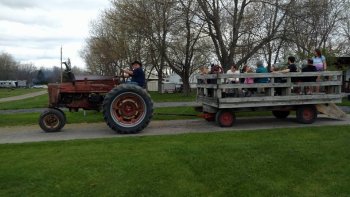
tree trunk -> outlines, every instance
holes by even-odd
[[[190,96],[189,95],[191,91],[189,80],[187,77],[187,80],[183,80],[183,88],[182,86],[183,90],[183,94],[186,96]]]
[[[183,86],[183,94],[187,96],[189,95],[190,91],[189,73],[189,71],[190,70],[186,69],[183,72],[183,74],[181,78],[182,78]],[[186,68],[189,68],[189,64],[188,66]]]
[[[158,72],[158,92],[161,93],[162,93],[162,89],[163,75],[163,69],[164,61],[162,57],[161,60],[160,66]]]

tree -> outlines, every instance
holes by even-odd
[[[167,54],[169,45],[168,44],[170,39],[170,27],[174,24],[175,20],[174,14],[175,10],[175,0],[154,0],[152,1],[144,1],[134,4],[134,9],[137,13],[134,13],[134,19],[135,23],[140,29],[140,34],[146,41],[144,48],[145,52],[149,57],[148,62],[153,66],[152,68],[156,70],[158,79],[158,91],[161,92],[163,79],[164,79],[164,73],[167,67],[166,62]],[[130,19],[131,15],[127,15]]]
[[[17,70],[15,76],[17,76],[13,79],[20,80],[26,80],[27,82],[27,84],[32,84],[32,80],[34,79],[36,75],[36,71],[37,69],[33,64],[29,63],[30,64],[22,64],[18,65]]]
[[[15,75],[18,63],[14,60],[13,56],[7,53],[4,53],[4,52],[0,54],[0,80],[13,80],[15,79]]]
[[[202,30],[204,25],[202,24],[195,23],[195,21],[200,21],[196,17],[196,11],[198,10],[198,6],[194,0],[179,0],[176,7],[177,7],[175,15],[176,21],[174,25],[176,27],[170,31],[171,36],[171,40],[168,44],[168,50],[165,56],[167,62],[171,69],[181,77],[183,84],[183,88],[184,94],[188,95],[190,91],[190,87],[189,80],[190,76],[193,72],[196,67],[194,64],[197,64],[201,62],[194,62],[194,60],[200,59],[195,57],[202,56],[199,44],[201,38]]]
[[[47,82],[47,78],[46,78],[44,69],[43,68],[41,69],[37,72],[37,75],[34,81],[34,84],[47,84],[48,80]]]
[[[117,34],[120,31],[115,31],[115,34],[111,29],[114,27],[109,25],[108,21],[107,21],[102,18],[101,17],[101,21],[94,22],[92,25],[91,36],[87,41],[87,45],[80,54],[85,60],[87,67],[90,72],[94,74],[105,75],[114,75],[119,72],[122,65],[123,59],[120,54],[123,52],[123,48],[119,47],[120,45],[119,40]]]
[[[266,44],[275,39],[278,38],[280,32],[283,32],[282,24],[288,12],[288,7],[289,3],[283,1],[273,0],[263,1],[235,0],[231,1],[217,0],[198,0],[200,6],[202,10],[203,18],[206,22],[208,35],[211,37],[215,50],[217,56],[224,69],[228,69],[231,64],[233,64],[234,60],[239,58],[237,65],[244,63]],[[271,15],[263,15],[260,13],[271,13]],[[264,25],[269,25],[269,28],[263,29]]]
[[[7,53],[1,53],[0,56],[0,80],[26,80],[27,84],[31,84],[37,73],[35,65],[34,65],[30,63],[26,64],[21,64],[16,61],[15,60],[12,55],[11,55]]]
[[[341,20],[332,36],[333,45],[334,49],[339,55],[344,56],[350,56],[350,13],[346,10],[350,10],[350,3],[349,1],[343,3],[343,12],[341,12],[339,16]]]
[[[111,7],[103,12],[98,20],[91,24],[91,35],[87,40],[85,49],[81,53],[92,73],[104,74],[114,74],[130,62],[138,60],[144,63],[148,77],[152,73],[156,73],[158,77],[159,91],[165,74],[170,70],[181,76],[186,94],[189,89],[189,76],[201,65],[210,63],[215,59],[219,60],[226,71],[234,62],[239,66],[257,58],[264,57],[269,66],[288,54],[294,54],[302,58],[307,57],[312,49],[320,47],[328,51],[350,51],[344,43],[349,42],[349,32],[347,28],[350,15],[346,12],[350,3],[346,0],[252,0],[152,0],[148,1],[138,0],[115,0],[111,2]]]
[[[286,41],[293,43],[296,47],[297,54],[302,58],[308,57],[312,53],[315,48],[321,48],[331,50],[334,40],[330,37],[332,33],[336,31],[342,21],[345,21],[342,13],[346,13],[346,1],[340,0],[310,0],[306,1],[300,0],[296,0],[292,7],[293,11],[290,15],[287,22],[288,29],[288,33],[286,37]],[[334,36],[339,37],[339,34]]]
[[[165,1],[140,1],[136,0],[130,1],[120,0],[118,1],[113,1],[111,9],[105,11],[99,22],[94,25],[93,35],[87,42],[88,46],[83,53],[84,59],[91,62],[89,69],[93,71],[99,71],[102,73],[120,67],[120,62],[129,62],[136,60],[143,62],[144,68],[151,64],[150,72],[154,69],[158,72],[159,91],[160,91],[163,78],[163,73],[165,65],[165,54],[167,49],[167,45],[166,41],[171,23],[170,18],[172,16],[171,12],[173,4],[171,0]]]

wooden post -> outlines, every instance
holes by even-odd
[[[62,62],[62,46],[61,44],[60,53],[60,62],[61,74],[60,79],[61,77],[61,84],[63,81],[63,75]]]
[[[275,89],[273,88],[275,87],[270,87],[272,88],[268,88],[268,95],[270,96],[274,96]],[[270,82],[271,84],[275,83],[274,80],[276,79],[273,77],[271,77],[271,81]]]
[[[217,74],[216,77],[217,86],[217,90],[213,92],[216,92],[216,95],[214,97],[218,98],[222,98],[222,92],[223,92],[221,88],[218,87],[222,84],[222,81],[220,77],[219,79],[219,74]]]
[[[289,87],[283,89],[285,89],[285,94],[287,95],[291,95],[291,90],[293,86],[292,85],[291,78],[293,77],[287,77],[287,83]]]

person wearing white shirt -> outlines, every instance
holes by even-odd
[[[225,73],[228,74],[239,74],[241,73],[237,70],[236,65],[232,65],[230,69]],[[239,78],[228,78],[229,82],[228,80],[228,83],[239,83]]]
[[[231,97],[235,97],[239,96],[239,94],[240,90],[236,88],[231,88],[233,89],[226,89],[225,91],[227,96]],[[233,64],[230,69],[225,73],[228,74],[239,74],[241,73],[237,70],[236,65]],[[228,79],[227,83],[230,84],[239,84],[240,82],[239,78],[233,77],[232,78],[228,78]]]

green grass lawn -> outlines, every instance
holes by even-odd
[[[90,140],[83,140],[0,145],[0,196],[7,196],[184,196],[324,196],[348,196],[350,192],[350,126],[330,126],[323,127],[280,129],[245,132],[229,132],[194,134],[186,134],[171,136],[130,137]]]
[[[48,90],[46,89],[27,88],[18,88],[14,89],[6,88],[0,88],[0,98],[3,98],[15,96],[26,94],[40,91],[44,90]]]
[[[350,106],[350,102],[347,98],[343,98],[342,101],[343,102],[337,105],[344,106]]]

